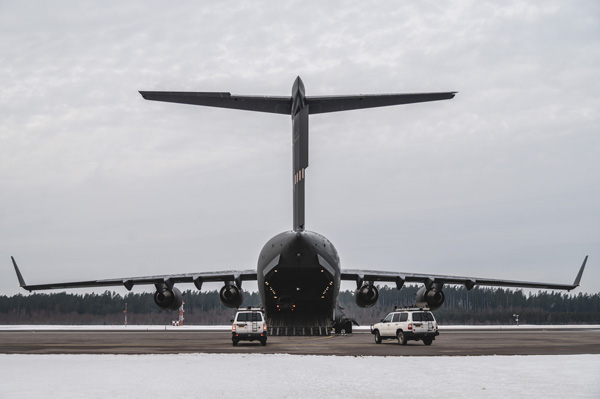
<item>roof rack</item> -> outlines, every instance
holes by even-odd
[[[395,305],[393,311],[400,311],[404,310],[409,311],[430,311],[430,308],[428,307],[416,306],[417,305],[409,306],[399,306]]]
[[[264,308],[261,306],[262,307],[254,306],[247,306],[243,307],[240,307],[236,310],[241,311],[259,311],[264,312]]]

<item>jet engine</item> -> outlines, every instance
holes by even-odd
[[[183,303],[183,298],[181,292],[177,288],[173,287],[172,289],[165,288],[161,290],[159,289],[154,295],[154,303],[162,309],[169,310],[173,311],[178,309]]]
[[[365,284],[358,288],[355,292],[355,301],[358,306],[363,307],[370,307],[374,305],[377,301],[379,296],[378,291],[376,287],[370,284]]]
[[[416,303],[427,303],[427,305],[432,311],[442,306],[445,300],[445,296],[441,288],[431,287],[433,288],[427,289],[426,287],[422,287],[417,291],[416,298]]]
[[[238,287],[234,285],[224,285],[220,291],[220,299],[225,306],[233,308],[237,308],[241,305],[243,301],[243,297],[242,293]]]

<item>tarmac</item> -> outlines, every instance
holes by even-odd
[[[171,329],[167,331],[155,330],[144,331],[134,330],[38,330],[32,329],[0,331],[0,354],[166,354],[189,353],[249,353],[350,356],[465,356],[488,355],[549,355],[600,354],[600,328],[589,328],[565,329],[544,327],[532,329],[454,329],[442,331],[430,347],[419,341],[409,341],[407,345],[398,345],[396,340],[388,340],[376,345],[370,331],[360,331],[353,334],[312,337],[284,336],[269,336],[267,345],[263,347],[259,342],[241,342],[233,348],[230,331],[181,330]]]

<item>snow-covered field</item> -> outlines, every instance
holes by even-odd
[[[0,398],[37,398],[41,397],[72,398],[143,398],[166,395],[181,398],[226,398],[250,395],[265,398],[380,398],[393,396],[444,397],[477,398],[481,397],[586,398],[600,398],[600,355],[526,356],[422,357],[350,357],[246,354],[180,354],[176,355],[0,355]],[[31,330],[228,330],[231,326],[24,326],[12,326],[2,325],[0,331]],[[503,329],[600,328],[598,325],[576,326],[441,326],[440,329]],[[368,331],[368,325],[358,329]]]
[[[176,355],[0,355],[0,398],[141,398],[162,397],[185,398],[227,398],[247,396],[265,398],[382,398],[397,397],[505,398],[512,397],[549,398],[600,398],[600,355],[439,357],[344,357],[246,354],[180,354]]]

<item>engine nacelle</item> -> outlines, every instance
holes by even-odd
[[[427,305],[431,310],[435,310],[443,305],[445,299],[445,295],[441,289],[437,289],[433,287],[428,290],[426,287],[421,287],[417,292],[416,296],[416,300],[417,304],[422,303],[427,303]]]
[[[178,309],[183,303],[183,298],[181,292],[176,288],[174,287],[171,289],[158,290],[154,295],[154,303],[162,309],[169,310],[173,311]]]
[[[220,299],[225,306],[233,308],[237,308],[241,305],[243,301],[243,297],[242,293],[238,287],[234,285],[224,285],[220,291]]]
[[[357,305],[364,308],[373,306],[377,301],[379,296],[377,288],[372,285],[367,284],[363,285],[355,291],[355,301]]]

